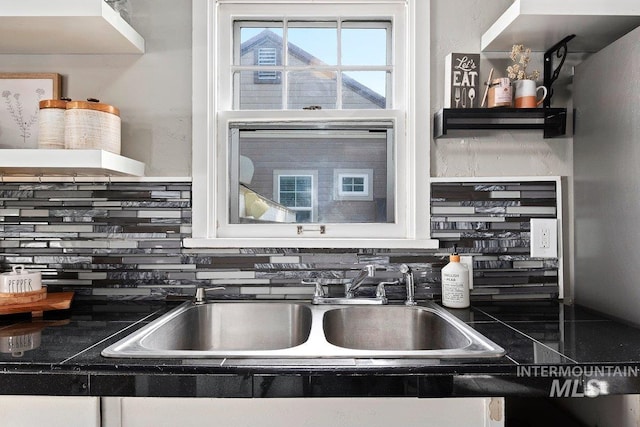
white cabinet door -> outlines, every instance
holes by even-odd
[[[504,427],[504,398],[440,398],[428,399],[406,398],[388,398],[248,399],[170,398],[103,398],[103,427],[203,427],[207,426],[262,427],[279,427],[289,425],[313,427],[339,426],[343,427],[360,426],[373,427],[395,425],[406,427]]]
[[[100,427],[100,397],[76,397],[28,396],[0,396],[0,425],[15,427],[32,427],[36,426],[57,427]]]

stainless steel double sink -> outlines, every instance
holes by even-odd
[[[386,305],[372,306],[313,305],[305,302],[254,302],[230,301],[199,304],[187,302],[161,316],[144,327],[105,349],[102,354],[107,357],[155,358],[465,358],[498,357],[504,354],[503,349],[436,304],[428,302],[417,306]]]

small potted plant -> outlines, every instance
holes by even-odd
[[[543,86],[536,87],[536,81],[540,75],[539,70],[534,70],[530,73],[526,72],[531,58],[531,49],[521,44],[514,44],[510,56],[513,64],[507,67],[507,75],[512,81],[514,92],[514,104],[516,108],[534,108],[538,106],[543,102],[547,95],[547,89]],[[537,95],[539,91],[542,91],[542,95],[539,99]]]

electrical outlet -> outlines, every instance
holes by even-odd
[[[531,257],[540,258],[558,258],[557,237],[557,219],[550,219],[534,218],[530,220],[530,253]]]

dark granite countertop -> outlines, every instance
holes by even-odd
[[[157,302],[78,302],[69,311],[47,312],[43,319],[32,319],[27,315],[0,316],[0,394],[128,396],[239,397],[274,397],[407,396],[430,397],[459,396],[548,396],[554,381],[569,379],[580,383],[579,393],[589,380],[597,380],[601,394],[640,393],[640,330],[577,306],[567,306],[553,302],[529,302],[479,303],[468,309],[450,311],[507,351],[505,357],[479,360],[455,359],[448,360],[298,359],[277,360],[185,359],[123,359],[101,357],[104,348],[151,321],[174,306]]]

